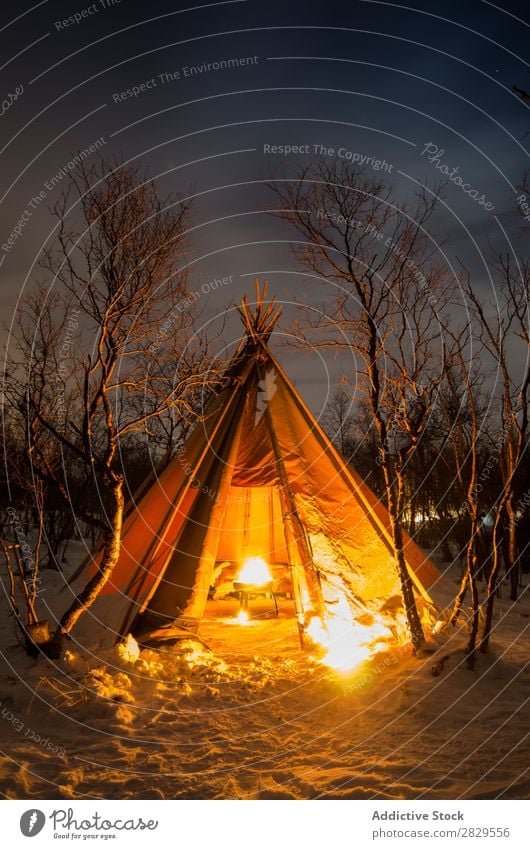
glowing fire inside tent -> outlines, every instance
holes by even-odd
[[[278,613],[276,601],[272,588],[273,579],[269,567],[263,558],[259,557],[251,557],[246,559],[239,573],[237,581],[234,581],[234,589],[239,595],[240,608],[237,617],[240,624],[246,624],[249,620],[249,600],[252,593],[265,593],[270,592],[275,604]]]
[[[272,576],[266,562],[260,557],[252,557],[246,559],[238,576],[237,583],[252,586],[257,588],[272,583]]]

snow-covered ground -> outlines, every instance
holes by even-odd
[[[95,655],[71,643],[62,661],[30,660],[19,645],[3,598],[0,631],[2,674],[0,686],[0,789],[6,798],[326,798],[527,798],[530,791],[528,732],[530,682],[527,667],[529,641],[530,593],[525,590],[516,605],[508,601],[506,588],[496,605],[495,630],[489,656],[481,655],[473,673],[462,664],[465,629],[442,635],[437,654],[414,658],[405,649],[381,652],[349,673],[336,672],[299,647],[295,621],[285,614],[243,627],[233,622],[205,622],[200,634],[209,649],[192,639],[162,653],[147,651],[133,664],[115,650]],[[43,572],[44,598],[52,598],[61,580],[57,573]],[[432,675],[433,664],[448,655],[439,675]],[[459,570],[450,572],[455,590]]]

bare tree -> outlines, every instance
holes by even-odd
[[[474,668],[476,656],[476,644],[480,619],[480,608],[477,581],[477,542],[479,534],[479,492],[478,477],[479,461],[478,454],[482,420],[477,390],[479,366],[475,358],[470,357],[470,329],[466,326],[462,331],[453,331],[448,321],[445,327],[444,364],[444,381],[439,397],[439,406],[446,421],[447,438],[453,457],[453,467],[463,500],[461,508],[467,516],[466,568],[460,584],[460,588],[453,606],[450,622],[454,625],[461,613],[468,587],[471,595],[471,624],[466,652],[468,668]]]
[[[295,227],[301,238],[294,243],[294,252],[301,266],[326,285],[326,300],[321,309],[307,308],[305,319],[296,330],[300,339],[311,338],[312,344],[353,351],[358,362],[358,377],[374,423],[378,446],[378,459],[383,477],[395,558],[413,649],[421,645],[424,637],[411,577],[406,566],[403,532],[406,466],[425,430],[440,377],[440,342],[437,314],[450,296],[442,266],[435,261],[436,249],[425,231],[436,207],[437,197],[424,190],[410,206],[396,203],[391,190],[380,179],[366,177],[343,164],[319,161],[298,171],[294,180],[276,180],[270,185],[278,201],[278,213]]]
[[[324,410],[321,420],[321,425],[335,444],[336,444],[343,456],[347,458],[352,448],[352,442],[354,423],[352,415],[352,394],[342,385],[338,385],[332,395]]]
[[[170,407],[177,409],[187,406],[189,393],[204,385],[205,373],[180,373],[162,368],[164,328],[170,327],[173,338],[183,339],[191,325],[193,312],[185,274],[179,273],[189,227],[190,206],[177,196],[161,197],[157,186],[137,166],[101,159],[92,168],[81,163],[52,211],[57,220],[56,239],[41,261],[48,280],[22,302],[14,335],[8,392],[25,420],[30,455],[36,475],[59,490],[68,501],[68,457],[76,458],[95,482],[102,501],[103,519],[80,512],[81,518],[100,524],[104,552],[98,571],[62,617],[55,634],[56,647],[108,582],[119,555],[124,507],[124,477],[118,462],[120,441],[146,427]],[[157,400],[143,406],[137,400],[143,397]]]
[[[500,396],[499,400],[501,433],[497,441],[497,458],[501,473],[502,487],[496,502],[492,538],[492,567],[489,573],[484,626],[481,636],[480,649],[485,653],[488,648],[493,617],[494,601],[497,589],[502,557],[502,539],[507,530],[508,544],[504,548],[508,561],[505,565],[511,579],[511,598],[516,601],[519,571],[516,538],[515,495],[515,480],[526,445],[528,426],[528,411],[530,380],[530,342],[529,311],[530,278],[527,267],[512,269],[509,259],[500,258],[499,265],[501,280],[495,304],[490,306],[492,315],[472,287],[468,286],[467,293],[476,315],[481,332],[481,340],[485,350],[494,360],[500,382]],[[518,337],[523,343],[523,364],[513,356],[513,347]]]
[[[153,418],[148,418],[144,434],[156,448],[158,454],[152,457],[154,464],[159,460],[167,463],[182,444],[199,417],[203,416],[212,392],[221,386],[219,377],[223,369],[223,363],[218,360],[213,365],[212,350],[213,339],[203,333],[192,333],[193,327],[199,322],[200,316],[194,309],[191,313],[192,326],[183,322],[181,328],[175,328],[157,349],[156,371],[160,379],[152,382],[151,391],[134,399],[139,411],[144,415],[158,408],[167,384],[177,372],[181,381],[185,382],[187,389],[182,395],[178,405],[168,405]],[[204,376],[204,381],[198,382],[194,379],[197,374]]]

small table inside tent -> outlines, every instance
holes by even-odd
[[[233,585],[238,599],[240,603],[240,611],[248,613],[249,609],[249,602],[251,598],[266,597],[270,595],[274,603],[276,618],[279,612],[276,596],[272,588],[274,582],[270,582],[259,586],[242,582],[235,581]]]

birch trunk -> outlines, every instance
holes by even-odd
[[[110,526],[104,536],[103,550],[104,552],[100,569],[88,583],[63,616],[54,635],[53,642],[60,646],[63,638],[68,635],[82,614],[89,609],[109,579],[119,558],[121,543],[121,536],[124,508],[123,479],[119,477],[113,481],[113,485],[109,489],[112,501],[112,516]]]

